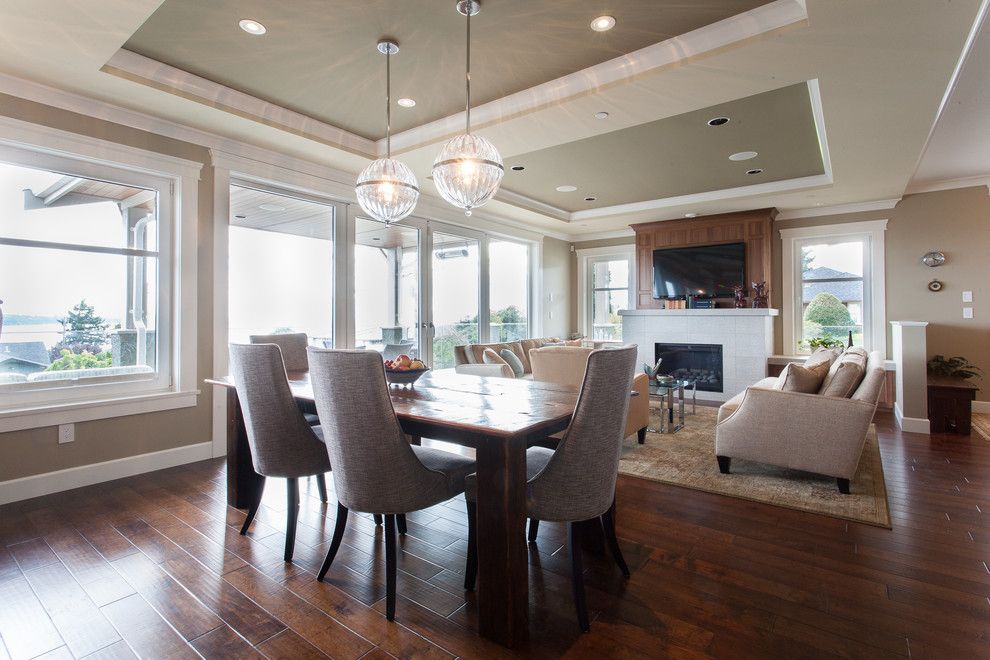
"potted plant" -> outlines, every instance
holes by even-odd
[[[813,352],[820,348],[826,348],[830,349],[835,348],[843,348],[844,344],[842,341],[834,337],[822,335],[804,341],[803,343],[807,344],[811,351]]]
[[[937,355],[930,359],[927,364],[928,372],[933,375],[964,379],[968,379],[974,377],[982,377],[982,369],[971,363],[965,358],[961,356],[955,356],[947,358],[942,355]]]

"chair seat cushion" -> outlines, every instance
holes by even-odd
[[[526,462],[527,482],[530,481],[543,470],[554,454],[554,450],[537,446],[527,448],[526,457]],[[470,501],[476,501],[477,497],[477,475],[473,473],[468,475],[465,484],[465,497]]]
[[[465,478],[470,474],[476,471],[476,460],[450,452],[426,447],[414,446],[412,448],[418,459],[429,469],[443,473],[447,477],[448,489],[451,497],[459,494],[465,490]]]

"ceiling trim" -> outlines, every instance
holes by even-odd
[[[918,155],[912,175],[912,179],[916,176],[947,105],[967,60],[972,50],[973,46],[990,11],[990,0],[982,0],[980,7],[962,48],[960,55],[952,72],[921,150]],[[913,181],[909,181],[906,191],[913,187]]]
[[[635,233],[631,227],[627,227],[610,231],[606,231],[586,234],[577,234],[571,236],[571,242],[579,243],[591,241],[612,239],[617,238],[627,238],[634,239]]]
[[[776,1],[585,69],[509,95],[471,109],[472,127],[478,128],[503,122],[508,118],[530,112],[546,106],[559,104],[573,97],[596,92],[609,85],[641,75],[662,67],[667,67],[721,48],[807,20],[808,16],[804,0],[776,0]],[[391,136],[392,152],[398,154],[460,133],[465,122],[464,111]],[[377,142],[379,156],[385,152],[385,139]]]
[[[101,71],[195,101],[214,108],[320,142],[371,159],[376,158],[376,142],[329,124],[171,66],[121,48],[101,67]]]
[[[514,206],[528,210],[566,222],[570,222],[572,218],[572,213],[558,207],[542,202],[531,197],[500,188],[495,195],[494,199]]]
[[[894,208],[901,198],[888,199],[865,202],[849,203],[845,204],[797,209],[782,211],[776,216],[775,221],[780,221],[824,216],[883,210],[888,210]]]
[[[990,195],[990,174],[968,177],[913,183],[911,183],[906,190],[904,194],[913,194],[933,192],[970,187],[986,186]]]

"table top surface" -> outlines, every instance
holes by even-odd
[[[425,374],[411,386],[390,385],[389,389],[394,409],[400,420],[408,420],[455,428],[484,435],[503,436],[532,433],[570,419],[575,409],[579,392],[578,387],[519,379],[493,378],[461,375],[451,372],[430,372]],[[314,401],[313,391],[308,372],[288,372],[289,384],[295,398],[304,401]],[[206,383],[230,388],[235,385],[229,376],[206,379]]]
[[[671,381],[663,381],[649,380],[649,388],[651,393],[655,393],[677,389],[680,387],[691,387],[696,385],[696,379],[675,379]]]
[[[927,377],[927,383],[929,387],[957,388],[960,389],[977,391],[981,388],[975,383],[968,380],[956,377],[929,374]]]

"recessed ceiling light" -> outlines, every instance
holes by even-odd
[[[234,215],[235,219],[246,219],[246,215],[240,214]]]
[[[721,126],[727,124],[730,120],[728,117],[720,116],[711,119],[707,122],[709,126]]]
[[[576,186],[570,185],[563,185],[556,187],[556,191],[561,192],[573,192],[577,190]]]
[[[525,166],[521,165],[516,165],[511,167],[511,170],[516,171],[521,171],[525,170]]]
[[[590,26],[593,31],[600,32],[604,32],[613,28],[616,22],[613,16],[604,15],[594,19],[591,23]]]
[[[259,205],[259,209],[271,212],[281,212],[286,210],[285,206],[280,206],[275,204],[266,203]]]
[[[584,201],[588,201],[588,202],[592,201],[596,201],[597,198],[593,196],[589,196],[589,197],[584,198]]]
[[[684,214],[685,219],[686,218],[693,218],[697,216],[697,213],[693,212],[688,212]]]
[[[594,113],[594,118],[598,120],[603,120],[608,118],[609,117],[609,113],[604,111],[602,111]]]
[[[263,35],[268,31],[265,26],[259,22],[251,19],[243,19],[238,22],[241,29],[250,34],[258,36]]]
[[[383,240],[379,237],[372,237],[372,240],[375,241],[380,241]]]
[[[741,151],[743,152],[732,153],[728,158],[732,161],[743,161],[752,159],[758,156],[758,152],[752,151]]]
[[[410,108],[416,106],[416,100],[409,98],[400,98],[397,102],[399,106],[406,108]]]
[[[749,170],[746,173],[749,175],[757,175],[762,173],[765,171],[761,168],[757,168]]]

